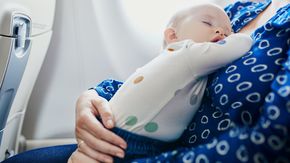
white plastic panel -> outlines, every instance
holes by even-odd
[[[13,140],[17,140],[17,136],[19,124],[20,124],[23,117],[23,114],[18,114],[13,117],[13,120],[9,121],[6,126],[5,131],[3,135],[3,137],[0,150],[0,160],[2,161],[4,158],[10,156],[8,155],[13,155],[17,152],[16,149],[18,148],[15,148],[17,145],[16,141],[10,141]]]
[[[0,36],[0,55],[1,53],[0,58],[0,89],[4,78],[4,76],[6,71],[6,67],[8,63],[10,54],[10,48],[12,43],[11,38],[7,38],[7,37]]]
[[[48,49],[52,33],[52,30],[41,35],[34,37],[31,38],[32,45],[33,45],[30,50],[30,56],[27,63],[24,73],[13,103],[11,107],[10,115],[9,116],[12,116],[18,112],[23,112],[26,108],[32,91],[40,70]],[[8,121],[9,121],[9,117],[8,116]]]
[[[26,13],[31,18],[32,22],[32,31],[31,35],[33,36],[38,35],[50,30],[52,27],[53,21],[53,17],[55,5],[55,0],[1,0],[0,3],[0,22],[4,22],[8,23],[10,18],[10,13],[15,12]],[[1,24],[0,27],[0,34],[10,36],[12,31],[11,31],[9,27],[8,29],[6,24]]]
[[[30,52],[30,56],[27,62],[27,65],[23,74],[22,79],[12,104],[10,112],[7,120],[7,124],[2,132],[4,133],[2,139],[0,151],[0,160],[3,159],[6,152],[9,151],[10,154],[16,154],[18,147],[18,141],[26,109],[30,95],[44,59],[49,43],[51,36],[51,31],[35,37],[31,38],[33,45]]]

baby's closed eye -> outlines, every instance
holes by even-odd
[[[212,26],[212,23],[209,21],[204,21],[204,20],[201,22],[209,26]]]

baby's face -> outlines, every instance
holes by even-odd
[[[196,8],[195,13],[189,16],[182,21],[180,23],[178,29],[176,29],[176,33],[178,40],[192,39],[195,42],[216,42],[226,37],[231,34],[231,26],[230,21],[228,17],[224,11],[220,8],[216,6],[210,5],[204,5],[204,6]]]

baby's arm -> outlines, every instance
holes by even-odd
[[[204,43],[200,43],[194,44],[191,46],[189,48],[191,52],[190,55],[186,55],[189,57],[188,61],[190,62],[189,64],[191,68],[195,75],[199,76],[203,76],[208,74],[219,68],[220,68],[241,57],[242,56],[247,52],[250,50],[252,44],[252,40],[250,36],[243,34],[233,34],[228,37],[216,43],[208,42]]]

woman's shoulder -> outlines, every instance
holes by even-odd
[[[261,6],[266,3],[256,2],[254,2],[249,0],[247,1],[238,1],[232,4],[230,4],[224,8],[224,9],[228,15],[231,20],[238,16],[239,15],[244,11],[247,11],[255,9],[261,7]]]
[[[254,19],[262,12],[271,4],[271,0],[266,0],[259,2],[254,2],[247,0],[249,1],[239,1],[235,3],[231,4],[224,8],[229,17],[231,21],[233,30],[235,32],[237,32],[246,25],[252,20]],[[281,25],[289,23],[290,4],[288,4],[278,10],[276,15],[271,19],[268,21]]]
[[[252,0],[242,0],[234,3],[230,4],[224,8],[224,9],[228,15],[231,20],[245,12],[251,12],[253,11],[258,14],[264,10],[271,2],[271,0],[265,0],[257,2],[256,2]],[[288,11],[289,13],[290,8],[290,4],[287,5],[281,8],[276,12],[278,12],[281,10]]]

